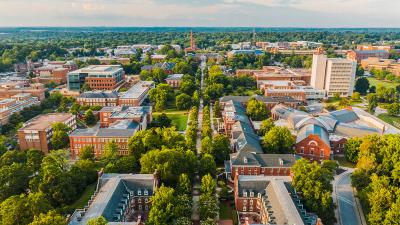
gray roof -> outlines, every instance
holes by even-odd
[[[118,107],[112,106],[107,106],[102,108],[100,112],[111,112],[111,114],[110,118],[127,119],[132,118],[143,117],[152,111],[151,106],[140,106],[136,107],[126,106],[116,106]]]
[[[169,75],[165,80],[181,80],[183,78],[184,74],[171,74],[173,75]]]
[[[372,54],[383,53],[387,53],[387,54],[389,53],[385,50],[355,50],[356,53],[361,54],[359,53],[364,54],[362,53],[367,54]]]
[[[89,91],[80,94],[79,98],[118,98],[118,93],[114,91],[110,92],[100,91]]]
[[[304,126],[298,131],[296,142],[297,144],[306,138],[311,134],[319,136],[322,141],[329,146],[330,146],[329,135],[327,130],[321,126],[316,124],[308,124]]]
[[[249,100],[250,98],[254,98],[265,103],[287,103],[298,102],[300,101],[296,100],[289,96],[284,96],[280,97],[276,96],[265,96],[256,95],[252,96],[225,96],[220,98],[220,102],[227,102],[232,100],[238,102],[242,104],[246,104]]]
[[[283,168],[292,167],[297,160],[301,158],[302,157],[291,154],[267,154],[251,152],[243,153],[245,152],[242,152],[238,153],[234,153],[230,155],[231,161],[233,166],[248,165],[256,165],[262,167],[274,167],[276,168],[281,167]],[[245,163],[245,158],[247,161],[247,163]]]
[[[352,122],[359,119],[359,118],[355,112],[351,110],[345,109],[340,110],[334,111],[329,113],[330,115],[339,121],[343,123],[347,123]]]
[[[98,192],[89,208],[85,213],[80,224],[86,224],[87,221],[92,218],[96,218],[102,216],[109,222],[118,222],[116,215],[120,213],[122,205],[126,205],[125,201],[131,197],[129,196],[138,196],[140,192],[143,197],[145,189],[148,193],[148,197],[152,196],[155,188],[154,185],[155,183],[153,174],[104,174],[99,179],[97,192]]]
[[[78,129],[74,130],[69,136],[74,137],[86,136],[87,137],[107,137],[111,138],[116,137],[129,137],[133,136],[136,132],[138,128],[138,124],[134,122],[133,122],[129,124],[129,127],[125,128],[112,127],[106,128],[98,128]]]
[[[340,135],[342,135],[350,137],[363,137],[369,135],[378,134],[382,133],[376,128],[358,125],[342,123],[339,123],[336,127],[336,128],[335,132],[339,134]]]

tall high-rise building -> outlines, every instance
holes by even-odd
[[[311,80],[311,86],[317,89],[321,89],[326,90],[328,97],[333,97],[337,92],[342,97],[347,97],[352,95],[354,87],[355,76],[357,64],[356,62],[350,60],[339,58],[327,58],[326,55],[320,54],[314,54],[313,57],[312,69]]]

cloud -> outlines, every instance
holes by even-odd
[[[397,11],[400,7],[400,1],[386,0],[34,0],[0,0],[0,26],[269,26],[334,27],[400,27],[400,16]]]

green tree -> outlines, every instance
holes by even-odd
[[[221,116],[221,107],[219,101],[215,101],[214,105],[213,110],[214,115],[212,115],[216,118],[220,118]]]
[[[24,195],[15,195],[13,196],[8,198],[2,202],[0,204],[0,224],[5,225],[26,224],[33,220],[33,216],[30,211],[26,203]]]
[[[213,138],[211,149],[211,153],[215,159],[217,163],[223,163],[225,159],[226,160],[229,159],[229,155],[231,152],[230,146],[230,142],[227,136],[225,135],[219,134],[214,137]]]
[[[91,109],[89,109],[85,111],[84,118],[85,123],[90,126],[96,124],[96,118]]]
[[[33,216],[34,215],[40,215],[41,213],[45,213],[52,209],[52,207],[45,194],[41,192],[32,192],[28,194],[27,202],[29,209]]]
[[[199,167],[199,173],[202,177],[203,176],[207,174],[210,174],[215,175],[216,173],[216,169],[217,167],[213,156],[209,154],[203,154],[200,160]]]
[[[332,201],[331,193],[333,188],[331,182],[333,179],[333,175],[332,171],[328,168],[323,167],[317,164],[316,162],[312,163],[305,159],[299,159],[292,168],[294,175],[292,183],[296,190],[302,193],[303,200],[306,207],[317,214],[324,222],[324,224],[332,225],[335,221],[333,199]]]
[[[16,195],[24,192],[28,186],[30,173],[28,169],[24,164],[20,163],[12,163],[14,164],[1,166],[0,169],[0,201],[2,201],[7,198],[13,195]]]
[[[264,136],[267,133],[275,126],[274,123],[273,119],[271,117],[267,119],[262,121],[261,123],[260,130],[259,129],[258,133],[260,136]]]
[[[212,154],[212,140],[209,136],[205,136],[201,141],[201,153],[204,154]]]
[[[272,153],[290,153],[294,150],[291,149],[295,142],[295,140],[291,133],[289,129],[285,127],[272,127],[265,135],[263,139],[263,147],[265,148],[267,152]]]
[[[212,219],[214,219],[217,215],[219,211],[218,200],[216,196],[214,195],[203,195],[203,193],[200,197],[199,201],[200,205],[200,217],[202,221]]]
[[[100,216],[102,217],[94,218],[89,219],[89,222],[88,220],[87,225],[107,225],[108,222],[104,217]]]
[[[206,174],[208,175],[203,176],[201,180],[201,193],[207,195],[215,195],[216,187],[216,183],[212,176],[210,174]]]
[[[34,218],[33,222],[28,225],[67,225],[67,222],[65,218],[61,215],[56,212],[57,211],[52,210],[44,214],[45,213],[41,213],[40,215],[34,217]]]
[[[368,103],[367,107],[368,111],[372,113],[375,112],[375,109],[378,105],[378,99],[377,94],[373,93],[374,94],[368,94],[367,97],[367,103]]]
[[[89,145],[87,145],[83,147],[79,152],[79,159],[88,160],[92,160],[92,162],[95,158],[94,150],[93,146]]]
[[[345,158],[349,161],[353,163],[357,163],[359,157],[360,147],[362,140],[358,138],[351,138],[345,143],[344,150]]]
[[[352,100],[355,101],[360,101],[361,100],[360,93],[358,92],[353,92],[353,93],[351,97]]]
[[[162,128],[170,127],[172,122],[172,120],[164,113],[163,113],[160,115],[155,117],[152,123],[153,126],[158,127],[164,127]]]
[[[103,158],[108,161],[113,160],[115,160],[117,157],[119,149],[119,147],[115,141],[110,141],[104,145],[104,153]]]
[[[155,109],[156,111],[160,111],[164,110],[166,106],[168,101],[171,99],[172,95],[172,88],[167,84],[158,84],[156,87],[156,88],[151,89],[149,93],[150,99],[153,102],[155,102]]]
[[[176,189],[179,194],[183,194],[190,195],[192,191],[191,184],[191,182],[187,174],[184,173],[179,176],[179,180],[178,184],[177,189]]]
[[[148,218],[147,224],[154,225],[168,225],[173,223],[174,217],[174,201],[175,203],[174,189],[168,187],[162,186],[156,191],[156,192],[154,196],[151,197],[151,200],[152,206],[149,213]]]
[[[31,172],[35,172],[39,170],[41,168],[41,164],[44,156],[42,151],[38,150],[32,150],[34,149],[27,151],[27,154],[26,152],[27,159],[26,164],[28,168]]]
[[[389,115],[394,116],[398,116],[396,115],[400,114],[400,104],[398,103],[391,103],[393,104],[389,104],[387,107],[387,111]]]
[[[246,112],[249,117],[253,120],[257,121],[261,121],[268,117],[268,110],[265,104],[261,101],[256,100],[255,98],[251,98],[248,103],[247,105]]]
[[[192,105],[191,101],[191,97],[187,94],[183,93],[176,96],[176,107],[181,110],[185,110],[189,109]]]

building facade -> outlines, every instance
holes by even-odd
[[[132,107],[140,106],[148,96],[151,89],[155,87],[155,83],[152,81],[139,81],[139,82],[132,86],[129,90],[124,93],[121,94],[118,101],[118,105],[125,106],[134,106]]]
[[[360,60],[366,59],[371,57],[375,57],[383,59],[388,59],[389,57],[389,52],[385,50],[355,50],[347,52],[347,59],[350,60],[360,63],[362,61]]]
[[[53,133],[52,124],[58,122],[63,123],[69,127],[72,131],[76,129],[76,118],[73,114],[69,113],[51,113],[47,114],[44,114],[37,116],[30,120],[24,123],[23,127],[18,130],[18,134],[19,144],[21,150],[37,149],[42,151],[43,153],[47,154],[51,148],[51,140]]]
[[[169,75],[165,80],[167,83],[168,84],[173,88],[179,88],[182,81],[183,75],[184,74],[171,74],[173,75]]]
[[[325,90],[328,97],[332,97],[338,94],[342,97],[347,97],[352,95],[354,87],[356,69],[357,63],[353,61],[344,59],[336,58],[328,58],[324,55],[320,54],[314,54],[313,57],[312,69],[311,78],[311,86],[316,89]]]
[[[22,93],[12,96],[11,98],[0,100],[0,125],[3,125],[8,123],[9,119],[10,116],[24,109],[35,105],[39,105],[41,103],[40,102],[37,97],[33,97],[31,94],[27,93]]]
[[[85,106],[117,106],[118,104],[118,99],[119,97],[117,92],[113,91],[90,91],[82,93],[77,97],[77,99],[78,104]]]
[[[93,65],[68,73],[68,86],[69,90],[80,90],[85,83],[89,86],[91,90],[115,90],[116,88],[124,83],[125,75],[124,71],[120,65]]]

